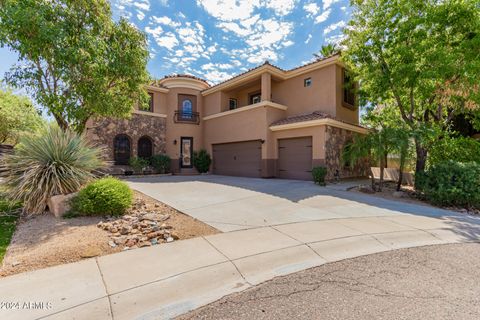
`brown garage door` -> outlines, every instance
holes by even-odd
[[[261,176],[261,141],[248,141],[244,142],[240,142],[223,144],[213,144],[213,170],[215,174],[236,176],[257,177]]]
[[[278,177],[281,178],[289,179],[312,180],[311,170],[312,168],[312,137],[302,137],[298,138],[282,139],[278,140],[279,153],[278,164]]]

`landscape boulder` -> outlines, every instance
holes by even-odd
[[[53,196],[49,199],[47,203],[49,210],[55,217],[60,218],[66,213],[70,210],[70,200],[78,194],[76,193],[70,193],[72,194],[63,195],[59,195]]]

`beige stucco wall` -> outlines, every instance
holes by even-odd
[[[352,108],[344,106],[343,101],[343,70],[341,66],[335,65],[336,69],[336,96],[335,94],[336,102],[336,119],[339,120],[354,124],[359,124],[359,108],[357,107],[352,109]]]
[[[204,121],[204,140],[205,146],[210,153],[212,152],[212,144],[257,140],[264,140],[268,143],[264,143],[262,147],[262,159],[272,158],[273,154],[267,147],[270,136],[269,124],[285,117],[285,111],[271,107],[259,107],[249,110],[237,112]]]
[[[193,95],[197,97],[197,104],[196,109],[200,114],[201,119],[203,112],[203,100],[200,91],[187,88],[170,88],[168,93],[166,95],[167,112],[166,125],[166,152],[172,159],[174,166],[180,157],[180,141],[181,137],[193,137],[193,150],[200,150],[203,146],[202,122],[201,120],[199,125],[193,123],[174,123],[174,112],[178,110],[178,95],[180,94]],[[173,144],[175,139],[178,144]]]
[[[235,90],[229,91],[225,93],[225,100],[223,105],[222,106],[222,110],[228,110],[229,105],[228,104],[229,98],[233,98],[237,99],[237,107],[241,107],[249,105],[249,94],[259,92],[261,91],[261,86],[260,79],[258,82],[250,86],[243,88],[239,90]]]
[[[272,82],[272,98],[274,102],[288,106],[287,116],[309,113],[316,111],[320,111],[328,113],[335,116],[335,76],[335,65],[331,65],[324,68],[312,71],[287,80],[277,82],[275,81]],[[304,87],[304,79],[312,78],[312,85],[309,87]]]

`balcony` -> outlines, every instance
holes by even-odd
[[[174,122],[177,123],[184,123],[197,124],[197,126],[200,122],[200,117],[198,112],[186,112],[178,110],[174,112]]]

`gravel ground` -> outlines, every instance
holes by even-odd
[[[113,248],[108,244],[111,239],[108,232],[97,227],[97,223],[105,219],[101,217],[80,217],[68,219],[58,219],[47,213],[19,222],[0,269],[0,277],[66,263],[75,262],[82,259],[114,253],[122,250],[121,245]],[[164,222],[172,227],[179,239],[186,239],[194,237],[218,233],[219,231],[189,216],[183,214],[168,206],[138,192],[135,192],[135,199],[145,204],[145,212],[160,212],[171,217]]]
[[[343,319],[480,319],[480,244],[454,244],[398,250],[361,257],[328,264],[284,277],[277,278],[241,293],[228,296],[214,303],[182,316],[177,319]]]

